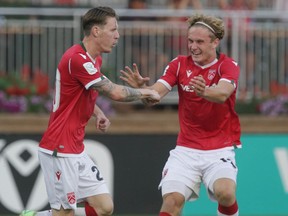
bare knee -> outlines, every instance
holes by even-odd
[[[112,215],[114,208],[113,200],[109,194],[102,194],[98,195],[87,198],[87,203],[88,201],[90,207],[92,207],[97,214],[97,216],[108,216]]]
[[[224,206],[230,206],[234,203],[236,199],[235,194],[236,187],[235,182],[229,179],[220,179],[214,182],[214,195],[219,204],[223,205]]]
[[[169,193],[171,194],[164,195],[163,200],[163,205],[162,203],[161,211],[169,213],[174,216],[180,215],[180,213],[183,207],[185,200],[184,196],[178,193]]]
[[[219,191],[215,191],[215,196],[218,202],[223,205],[225,206],[229,206],[233,204],[235,201],[235,194],[234,192],[230,190],[231,191],[227,190],[217,190]]]
[[[102,206],[97,208],[96,211],[98,216],[108,216],[112,215],[113,211],[114,211],[114,207],[113,203],[107,203],[103,205]]]

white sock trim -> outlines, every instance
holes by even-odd
[[[229,215],[223,214],[218,211],[217,212],[217,216],[239,216],[239,209],[235,214],[231,215]]]

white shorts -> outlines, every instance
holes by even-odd
[[[184,196],[186,201],[189,200],[193,201],[199,197],[200,186],[202,182],[207,190],[210,199],[215,201],[213,189],[213,185],[216,180],[222,178],[228,178],[232,180],[236,183],[238,169],[235,162],[235,154],[234,150],[222,150],[200,151],[180,146],[176,146],[176,148],[170,151],[170,155],[162,171],[162,179],[159,185],[162,192],[162,196],[167,193],[178,192]]]
[[[77,203],[84,201],[88,197],[100,194],[109,193],[106,183],[100,173],[100,172],[95,164],[85,152],[78,157],[55,157],[51,155],[38,151],[38,155],[41,167],[44,177],[49,201],[51,208],[59,210],[61,206],[65,209],[77,209]]]

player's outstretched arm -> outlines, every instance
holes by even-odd
[[[160,101],[160,96],[157,91],[150,89],[136,89],[129,87],[121,85],[116,84],[112,82],[109,79],[105,79],[101,81],[93,85],[92,84],[92,88],[96,90],[100,93],[109,98],[116,101],[126,102],[130,102],[133,101],[147,98],[155,102],[155,103]]]

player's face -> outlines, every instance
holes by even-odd
[[[188,31],[188,48],[192,57],[193,61],[202,66],[211,63],[216,57],[216,47],[217,47],[219,43],[219,39],[214,39],[216,40],[211,41],[211,37],[210,37],[212,33],[206,27],[198,26],[192,26]]]
[[[100,38],[99,44],[101,48],[102,52],[107,53],[111,52],[113,47],[115,47],[117,43],[120,36],[118,30],[118,26],[117,19],[112,17],[108,17],[110,18],[107,18],[107,24],[100,28],[99,40]]]

